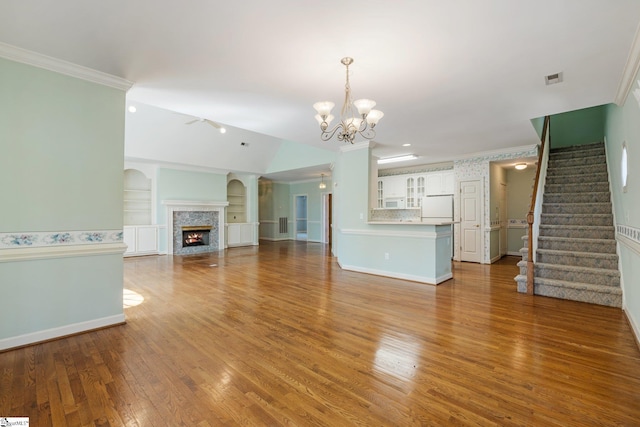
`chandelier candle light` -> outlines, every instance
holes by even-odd
[[[366,139],[370,140],[376,136],[374,129],[378,122],[384,115],[381,111],[371,109],[376,105],[375,101],[367,99],[358,99],[352,103],[349,76],[349,65],[353,64],[353,59],[349,57],[345,57],[340,61],[346,68],[345,100],[341,110],[340,123],[328,131],[330,124],[335,117],[330,113],[335,104],[329,101],[318,102],[313,105],[318,114],[315,117],[319,124],[322,132],[321,137],[323,141],[327,141],[337,134],[338,141],[347,141],[353,145],[355,137],[359,134]],[[354,105],[359,113],[356,115],[354,111]]]

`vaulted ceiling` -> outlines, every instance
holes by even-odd
[[[328,0],[321,2],[294,0],[246,0],[238,1],[192,0],[185,2],[158,0],[3,0],[0,4],[0,42],[112,74],[135,82],[127,97],[130,101],[180,113],[179,121],[191,117],[205,118],[248,133],[233,141],[248,138],[269,149],[240,152],[260,157],[254,164],[235,165],[237,169],[255,168],[257,173],[280,140],[290,141],[336,150],[343,142],[321,142],[312,104],[320,100],[333,100],[339,109],[344,97],[345,69],[339,60],[346,55],[355,58],[350,79],[354,97],[375,99],[385,115],[377,128],[376,151],[381,157],[411,152],[421,156],[420,163],[445,161],[467,154],[533,144],[538,140],[529,119],[614,102],[640,21],[640,2],[636,0],[483,0],[398,0]],[[563,83],[546,86],[544,76],[563,72]],[[199,154],[197,143],[193,157],[209,157],[209,150]],[[210,166],[224,168],[211,159]]]

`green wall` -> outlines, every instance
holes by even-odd
[[[336,160],[336,152],[329,149],[323,149],[311,146],[305,144],[301,144],[289,141],[284,141],[281,145],[268,168],[267,173],[271,173],[298,169],[325,164],[330,164]]]
[[[156,177],[157,199],[157,224],[166,224],[166,207],[161,203],[165,200],[217,201],[227,201],[227,174],[220,174],[163,168],[158,168]]]
[[[0,249],[0,293],[3,304],[0,313],[0,349],[121,322],[124,318],[122,302],[123,268],[121,233],[123,222],[123,195],[125,91],[82,80],[24,64],[0,59],[0,199],[3,205],[0,211],[0,232],[11,233],[62,232],[109,230],[114,235],[120,235],[119,242],[105,246],[99,241],[88,241],[78,244],[51,242],[37,250],[30,247]],[[50,257],[30,259],[28,255],[38,255],[43,249]],[[5,256],[9,250],[21,255],[18,261]],[[110,248],[101,255],[95,247]]]
[[[575,145],[586,144],[603,141],[605,132],[606,106],[599,106],[553,115],[550,120],[550,139],[552,148],[565,147]]]
[[[640,163],[640,106],[633,95],[629,94],[623,106],[609,105],[606,109],[606,150],[614,210],[615,223],[617,227],[618,253],[619,251],[623,291],[623,306],[631,323],[634,327],[637,339],[640,339],[640,172],[636,166]],[[621,156],[623,143],[627,143],[629,172],[626,191],[623,192],[621,174]],[[640,81],[640,75],[636,75],[634,82]],[[638,87],[639,83],[634,83],[634,87]]]
[[[123,187],[124,91],[91,83],[60,74],[0,58],[0,183],[0,199],[8,208],[0,209],[0,232],[19,231],[122,229]]]

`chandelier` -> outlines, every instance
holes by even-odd
[[[376,105],[375,101],[367,99],[359,99],[353,102],[351,99],[351,91],[349,79],[349,65],[353,64],[353,59],[349,57],[345,57],[340,61],[346,68],[345,100],[341,110],[340,121],[336,126],[329,130],[330,123],[334,118],[331,111],[335,104],[329,101],[316,102],[313,106],[318,113],[315,117],[319,124],[321,129],[321,137],[323,141],[327,141],[337,134],[338,141],[347,141],[353,145],[355,137],[359,134],[366,139],[370,140],[374,138],[376,134],[374,128],[378,122],[384,115],[381,111],[371,109]],[[357,110],[357,116],[354,111],[354,105]]]

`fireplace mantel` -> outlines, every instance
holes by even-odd
[[[167,253],[171,255],[174,251],[173,235],[174,235],[173,213],[177,211],[179,212],[186,211],[215,211],[219,212],[218,217],[218,250],[223,250],[225,246],[224,224],[225,222],[225,208],[230,204],[226,201],[205,201],[183,200],[163,200],[161,203],[166,207],[167,235]]]

